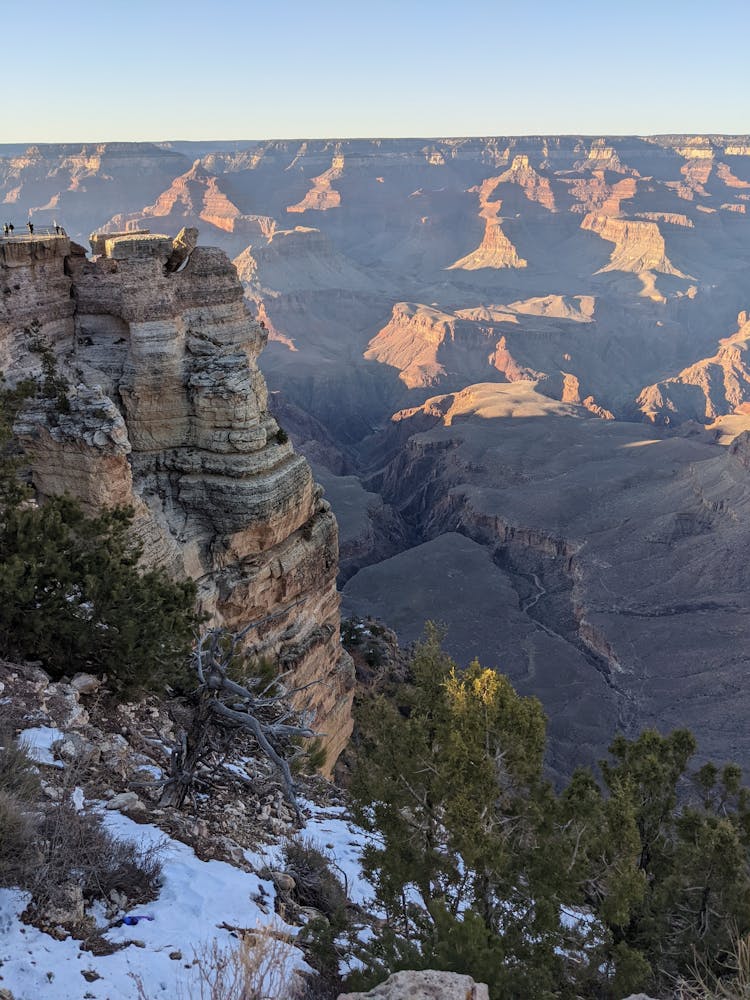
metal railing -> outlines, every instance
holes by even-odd
[[[0,239],[11,240],[24,240],[29,241],[42,236],[63,237],[67,235],[62,226],[39,226],[34,224],[33,233],[28,231],[27,227],[16,227],[11,233],[4,230],[0,233]]]

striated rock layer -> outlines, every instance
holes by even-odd
[[[256,362],[265,340],[262,329],[248,317],[238,276],[222,250],[195,246],[195,230],[175,239],[139,232],[91,239],[99,255],[89,261],[81,248],[60,237],[0,243],[0,337],[0,362],[11,378],[39,371],[40,350],[51,349],[69,383],[69,412],[58,412],[49,400],[34,404],[16,426],[31,458],[35,484],[42,497],[66,491],[91,507],[130,504],[136,512],[134,529],[144,548],[144,562],[197,580],[201,606],[213,621],[233,628],[287,608],[252,638],[258,655],[275,655],[299,685],[319,681],[305,693],[317,712],[317,728],[325,733],[331,766],[351,733],[351,663],[339,647],[339,601],[335,584],[338,551],[336,521],[304,458],[297,454],[268,411],[266,386]]]

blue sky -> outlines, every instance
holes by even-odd
[[[0,105],[0,142],[397,136],[585,133],[750,132],[750,74],[747,67],[750,5],[746,0],[631,0],[624,2],[577,0],[455,0],[371,0],[102,0],[80,3],[57,0],[0,0],[1,69],[5,85]]]

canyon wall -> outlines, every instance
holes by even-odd
[[[63,236],[16,239],[0,242],[0,365],[11,379],[39,372],[42,354],[52,351],[70,387],[65,408],[53,400],[36,400],[23,414],[16,427],[30,458],[35,486],[42,497],[67,491],[91,508],[128,503],[135,511],[134,530],[144,549],[144,563],[197,581],[200,605],[213,622],[235,629],[272,613],[282,612],[253,635],[253,651],[276,657],[298,685],[318,681],[305,695],[317,713],[316,728],[325,734],[330,766],[347,741],[351,727],[352,673],[349,658],[340,650],[338,598],[335,582],[338,562],[337,524],[304,458],[298,455],[267,409],[267,388],[256,362],[265,340],[263,329],[249,318],[236,272],[223,250],[195,245],[198,232],[187,230],[177,240],[140,231],[92,238],[93,260]]]

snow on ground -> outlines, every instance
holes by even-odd
[[[315,843],[319,850],[332,859],[346,878],[347,886],[347,894],[350,900],[372,911],[374,904],[374,895],[373,886],[362,877],[360,858],[364,849],[368,842],[375,842],[372,837],[346,817],[345,807],[318,807],[313,802],[304,803],[311,813],[311,818],[307,820],[303,836]]]
[[[53,727],[43,726],[23,730],[21,742],[28,754],[35,762],[59,768],[63,767],[62,763],[54,758],[51,749],[54,743],[64,738],[64,733]]]
[[[237,943],[220,924],[250,929],[270,923],[294,937],[298,929],[282,924],[273,913],[273,884],[219,861],[200,861],[189,846],[168,838],[155,826],[137,824],[120,814],[111,811],[103,817],[107,828],[116,836],[145,844],[165,843],[163,885],[158,900],[130,911],[131,915],[150,915],[153,920],[109,929],[105,937],[114,942],[140,942],[142,946],[132,943],[112,955],[97,956],[81,951],[78,941],[58,941],[17,919],[27,901],[23,893],[0,889],[0,986],[11,990],[16,1000],[131,1000],[138,994],[129,972],[141,975],[149,997],[172,1000],[186,992],[195,974],[185,967],[192,960],[194,951],[215,939],[224,947]],[[300,951],[290,947],[290,963],[306,969]],[[93,969],[101,978],[89,983],[81,973]],[[254,897],[268,900],[268,913],[263,912]],[[169,959],[169,953],[180,950],[183,960]]]
[[[311,801],[302,799],[300,803],[303,813],[309,817],[300,835],[303,840],[312,842],[320,851],[332,861],[339,870],[338,875],[345,878],[348,898],[365,909],[374,912],[374,894],[372,886],[362,876],[360,857],[365,846],[370,842],[376,842],[374,838],[347,818],[344,806],[319,806]],[[281,844],[265,845],[255,852],[245,852],[248,861],[256,867],[266,867],[277,870],[283,868]]]
[[[128,915],[150,917],[134,924],[108,928],[107,940],[128,945],[111,955],[97,956],[81,950],[79,941],[59,941],[19,920],[29,896],[16,890],[0,890],[0,988],[9,989],[17,1000],[132,1000],[138,995],[132,973],[141,977],[149,1000],[169,1000],[190,995],[190,984],[197,982],[190,964],[195,954],[215,940],[224,948],[236,946],[236,940],[224,926],[251,929],[269,924],[293,938],[299,929],[282,923],[274,913],[274,884],[220,861],[201,862],[189,846],[169,838],[154,825],[138,824],[119,813],[102,809],[103,824],[115,837],[147,845],[163,844],[163,882],[157,901],[131,910]],[[302,801],[303,812],[310,817],[300,835],[315,844],[333,863],[345,880],[349,898],[370,912],[374,911],[373,888],[363,879],[359,859],[371,836],[348,820],[344,806],[321,807],[310,801]],[[63,767],[52,755],[52,745],[65,735],[55,728],[42,726],[25,730],[22,739],[31,757],[39,764]],[[244,854],[254,868],[281,869],[281,844],[272,844]],[[289,946],[289,967],[307,969],[301,950]],[[106,925],[103,905],[97,904],[89,911],[101,928]],[[83,789],[75,788],[73,795],[76,809],[84,808]],[[168,956],[176,951],[183,955],[178,961]],[[83,973],[99,975],[90,983]]]

